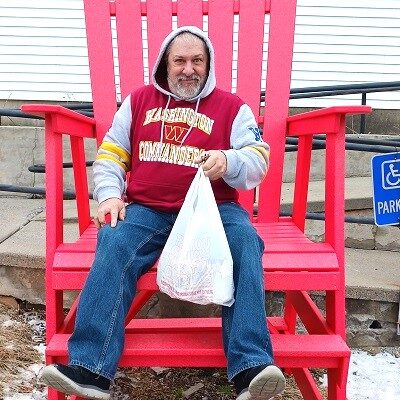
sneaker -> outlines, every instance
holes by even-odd
[[[266,400],[271,399],[275,396],[282,393],[285,387],[285,379],[283,374],[279,368],[273,365],[267,365],[269,366],[264,366],[252,368],[241,373],[238,377],[234,379],[235,386],[239,394],[236,400]]]
[[[79,366],[67,366],[59,364],[52,364],[54,365],[49,365],[44,368],[41,378],[45,384],[63,393],[77,395],[84,398],[104,400],[108,400],[110,397],[110,390],[109,390],[111,381],[108,379]]]

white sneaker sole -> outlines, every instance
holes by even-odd
[[[102,391],[101,389],[95,388],[92,386],[81,385],[76,383],[63,374],[53,365],[49,365],[44,368],[41,378],[46,385],[51,387],[63,393],[77,395],[84,398],[100,400],[108,400],[110,397],[110,393],[107,391]]]
[[[266,400],[271,399],[275,396],[280,394],[284,391],[285,387],[285,379],[283,374],[279,368],[273,365],[270,365],[263,370],[253,378],[254,379],[250,382],[248,390],[242,393],[236,400]]]

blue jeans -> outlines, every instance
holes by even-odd
[[[74,332],[68,343],[70,365],[79,365],[109,379],[114,377],[123,348],[124,340],[124,321],[136,292],[136,283],[140,276],[150,269],[159,257],[178,214],[163,213],[134,203],[126,207],[126,216],[124,221],[119,221],[115,229],[106,224],[99,232],[95,259],[81,294]],[[240,372],[250,367],[273,363],[270,337],[266,324],[265,297],[261,259],[264,249],[264,245],[252,225],[245,210],[235,203],[223,203],[218,206],[232,255],[234,268],[235,301],[231,307],[222,307],[222,327],[224,348],[228,366],[227,372],[229,380]]]

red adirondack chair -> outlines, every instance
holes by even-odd
[[[288,105],[296,8],[296,0],[146,0],[84,0],[94,112],[93,119],[56,105],[23,105],[22,111],[45,117],[46,153],[46,251],[47,363],[66,361],[67,355],[66,343],[73,327],[76,305],[63,317],[63,291],[82,288],[92,262],[97,232],[90,219],[87,176],[85,164],[84,138],[97,139],[98,144],[109,127],[117,107],[114,63],[110,20],[116,18],[120,85],[122,98],[144,82],[144,68],[142,22],[144,16],[147,26],[148,62],[151,70],[161,42],[177,20],[177,26],[186,25],[206,26],[216,52],[217,86],[232,90],[232,63],[234,27],[238,26],[237,86],[235,92],[250,105],[262,129],[264,140],[271,145],[271,167],[265,182],[259,189],[257,214],[254,213],[254,191],[241,193],[241,200],[253,218],[256,227],[266,244],[264,262],[266,290],[285,292],[284,314],[268,319],[277,364],[293,375],[305,399],[323,399],[310,372],[309,368],[326,368],[328,376],[328,400],[345,400],[347,375],[350,352],[345,340],[344,209],[344,177],[345,115],[371,112],[368,106],[333,107],[288,117]],[[126,341],[121,366],[221,367],[226,365],[221,338],[220,318],[160,319],[133,318],[157,288],[154,268],[139,280],[139,290],[126,323]],[[312,243],[304,233],[313,134],[326,134],[325,239],[323,243]],[[76,243],[63,243],[63,195],[62,134],[70,135],[76,191],[80,238]],[[298,136],[298,147],[292,217],[280,217],[280,202],[286,136]],[[260,102],[264,30],[268,31],[268,61],[266,79],[265,107]],[[309,291],[324,291],[326,300],[326,316],[321,313],[309,295]],[[301,319],[307,331],[307,335],[296,332],[296,317]],[[52,400],[65,398],[51,388],[48,398]]]

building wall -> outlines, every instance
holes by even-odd
[[[329,85],[374,82],[400,81],[400,2],[396,0],[337,0],[332,2],[316,0],[298,0],[298,11],[297,15],[293,70],[291,87],[296,88]],[[375,108],[400,109],[400,92],[387,92],[367,94],[368,103]],[[296,106],[322,106],[354,103],[359,104],[361,95],[354,95],[335,98],[313,99],[304,99],[291,102]]]
[[[42,0],[37,2],[29,0],[2,0],[0,4],[0,99],[31,100],[81,101],[90,100],[90,85],[82,0]]]
[[[292,88],[370,82],[400,81],[400,15],[399,0],[337,0],[333,2],[324,2],[320,0],[298,0],[298,12],[296,28],[292,82]],[[91,101],[82,0],[43,0],[39,2],[28,0],[3,0],[0,4],[0,107],[7,107],[8,100]],[[343,104],[360,104],[360,95],[330,98],[291,100],[291,107],[318,107]],[[400,92],[368,94],[368,104],[375,108],[400,109]]]

